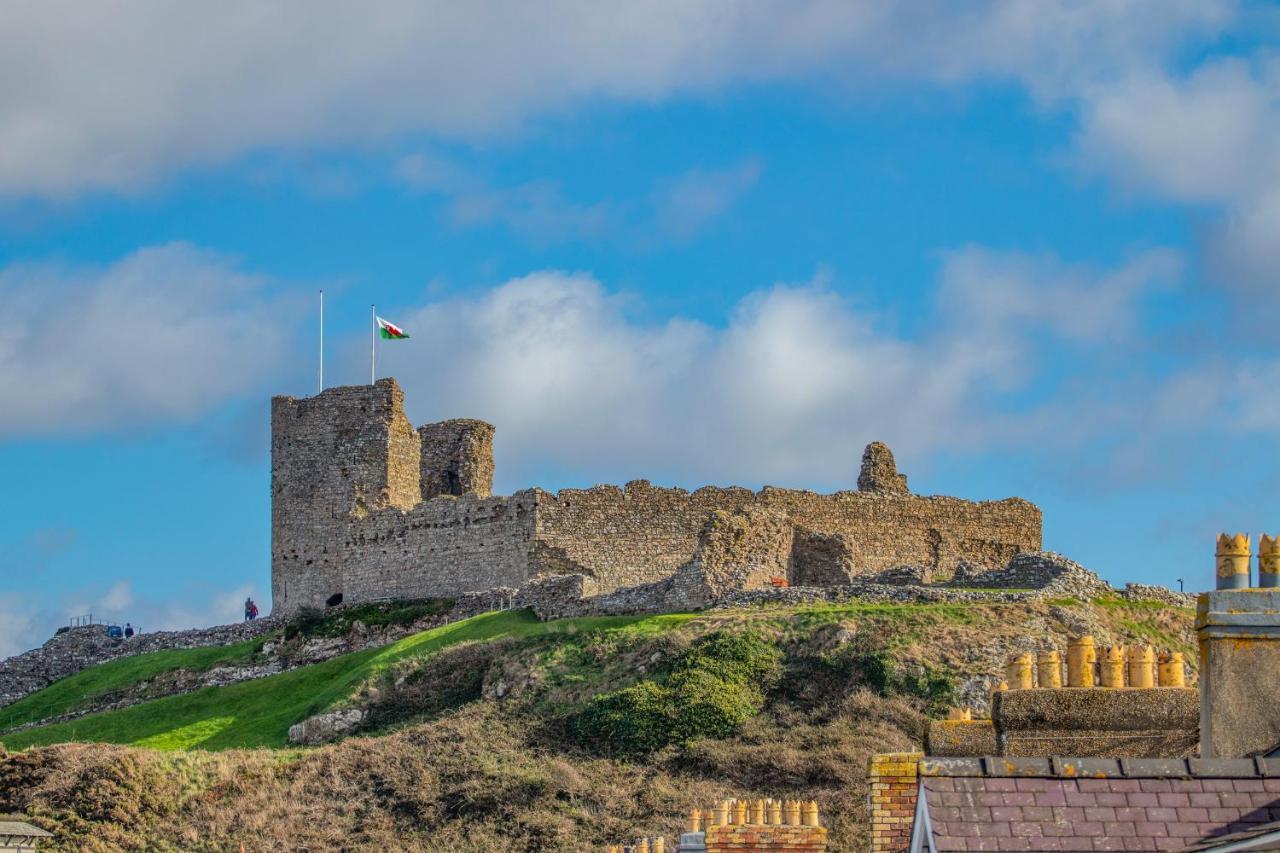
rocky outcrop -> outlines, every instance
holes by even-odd
[[[366,711],[361,708],[347,708],[316,715],[290,727],[288,733],[288,742],[299,745],[318,745],[334,741],[356,730],[365,721]]]
[[[155,681],[139,683],[130,693],[103,697],[66,718],[124,706],[149,699],[262,677],[367,648],[378,647],[432,627],[495,610],[511,609],[516,589],[498,588],[456,597],[451,610],[408,623],[369,627],[355,621],[349,634],[338,637],[316,637],[285,642],[273,637],[264,642],[261,660],[242,665],[216,667],[204,672],[174,671]],[[285,624],[274,617],[212,628],[142,634],[127,640],[108,637],[103,626],[88,626],[59,633],[38,648],[0,662],[0,706],[6,705],[81,670],[122,657],[160,651],[226,645],[275,633]]]

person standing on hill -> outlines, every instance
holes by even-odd
[[[131,624],[132,623],[126,623],[124,634],[125,638],[128,639],[134,637],[135,631]]]
[[[257,608],[251,597],[247,597],[244,604],[244,621],[250,621],[256,618]]]

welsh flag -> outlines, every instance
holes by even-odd
[[[380,317],[376,317],[376,321],[380,334],[383,339],[397,340],[411,337],[400,328],[394,324]]]

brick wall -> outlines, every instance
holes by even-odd
[[[922,753],[890,753],[873,755],[869,763],[868,778],[872,853],[903,853],[909,848],[919,783],[918,768]]]
[[[706,853],[777,853],[823,853],[827,847],[827,831],[826,827],[774,825],[728,825],[709,828],[705,834]]]

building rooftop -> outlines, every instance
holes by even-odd
[[[989,758],[924,758],[919,762],[920,792],[914,831],[923,851],[1015,850],[1220,850],[1220,839],[1243,831],[1254,834],[1240,850],[1264,850],[1269,840],[1257,827],[1280,820],[1280,760],[1265,758],[1218,760],[1199,759]]]
[[[19,820],[0,818],[0,844],[4,843],[9,839],[23,839],[51,837],[51,833]]]

